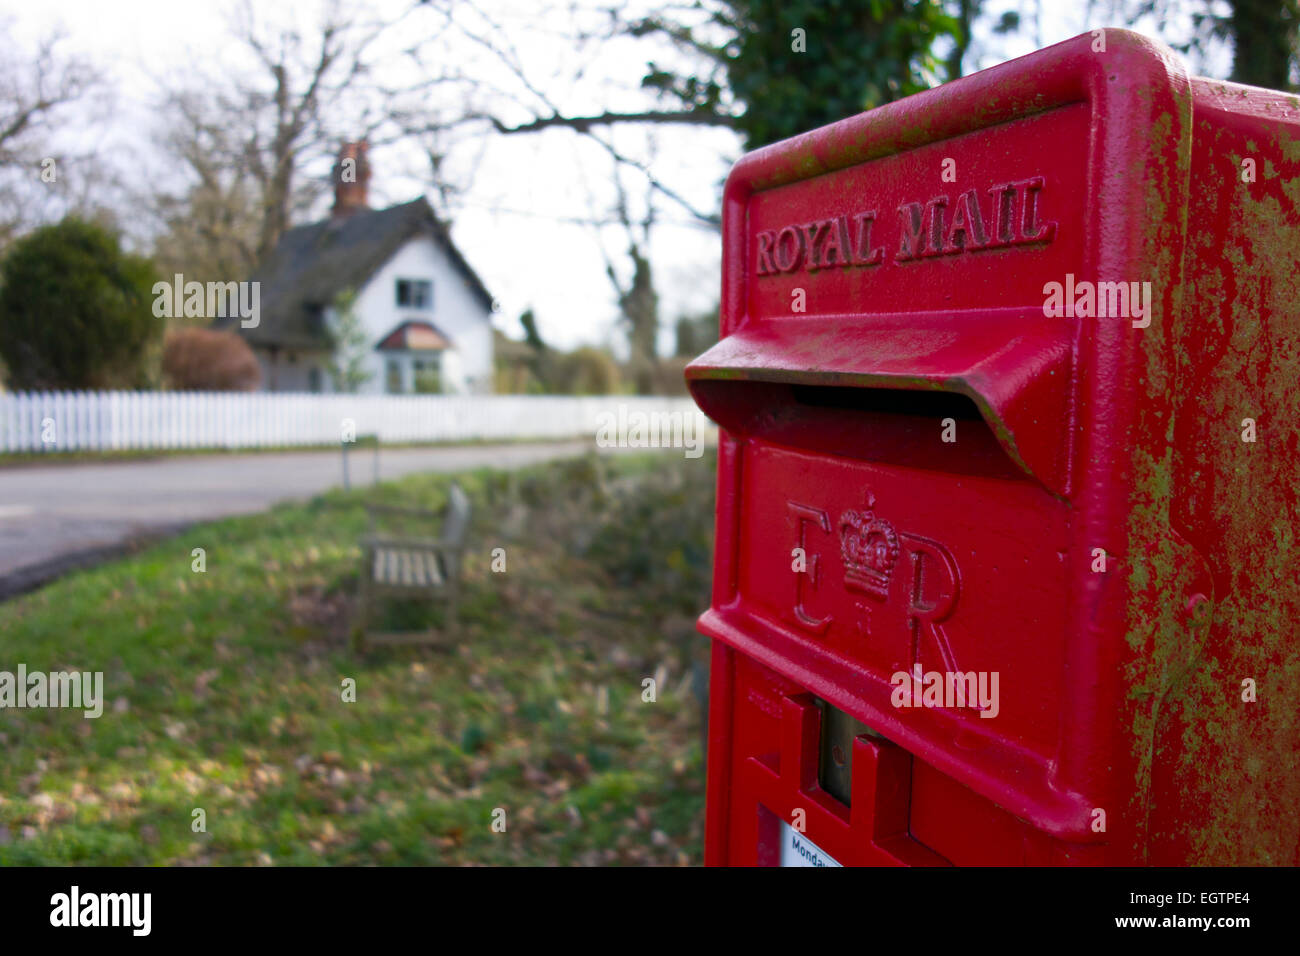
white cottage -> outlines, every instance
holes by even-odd
[[[356,389],[362,393],[406,394],[433,391],[482,394],[493,391],[492,297],[453,244],[447,231],[424,198],[378,211],[367,206],[369,171],[365,143],[345,144],[335,171],[335,201],[330,219],[287,230],[268,260],[250,279],[260,282],[260,321],[256,328],[241,328],[238,320],[218,320],[215,326],[238,332],[251,345],[262,369],[262,389],[277,392],[330,392],[338,390],[330,371],[339,318],[335,307],[341,293],[355,293],[353,310],[366,337],[364,366],[370,377]]]

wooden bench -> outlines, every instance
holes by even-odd
[[[454,634],[458,628],[457,611],[462,560],[471,514],[469,499],[458,485],[451,484],[439,538],[421,537],[408,533],[392,534],[376,531],[381,518],[401,518],[405,529],[437,527],[439,512],[405,507],[368,505],[368,534],[363,538],[358,633],[358,645],[362,650],[368,645],[437,643],[441,637]],[[369,630],[370,618],[376,604],[386,598],[422,598],[446,603],[446,626],[443,631],[373,632]]]

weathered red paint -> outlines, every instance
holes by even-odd
[[[721,426],[714,597],[699,626],[713,641],[706,859],[711,864],[774,863],[780,824],[800,809],[806,838],[843,864],[1300,863],[1300,596],[1295,559],[1300,496],[1300,105],[1284,94],[1188,78],[1169,51],[1127,31],[1105,30],[1103,53],[1094,33],[750,154],[737,163],[724,190],[721,341],[686,370],[695,400]],[[895,673],[998,674],[998,706],[897,706]],[[877,732],[854,740],[851,807],[818,785],[819,698]],[[1242,419],[1256,419],[1260,441],[1242,442]],[[1256,159],[1257,180],[1242,182],[1244,158]],[[1255,702],[1242,700],[1245,678],[1259,685]]]

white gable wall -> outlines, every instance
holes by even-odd
[[[374,374],[361,390],[367,393],[383,393],[386,389],[386,353],[374,351],[379,342],[404,321],[429,321],[453,342],[454,354],[447,356],[443,365],[443,388],[450,392],[491,393],[493,385],[493,367],[490,313],[433,238],[421,236],[409,240],[378,270],[358,293],[356,312],[370,340],[369,370]],[[398,278],[432,281],[432,308],[414,309],[397,306],[396,283]],[[399,358],[403,363],[403,392],[413,391],[413,370],[406,359]]]

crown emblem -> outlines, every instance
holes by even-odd
[[[845,583],[848,588],[866,593],[882,600],[887,598],[891,579],[899,554],[898,534],[892,524],[876,516],[874,510],[875,496],[868,494],[866,511],[847,511],[842,515],[840,525],[841,554],[845,568]]]

